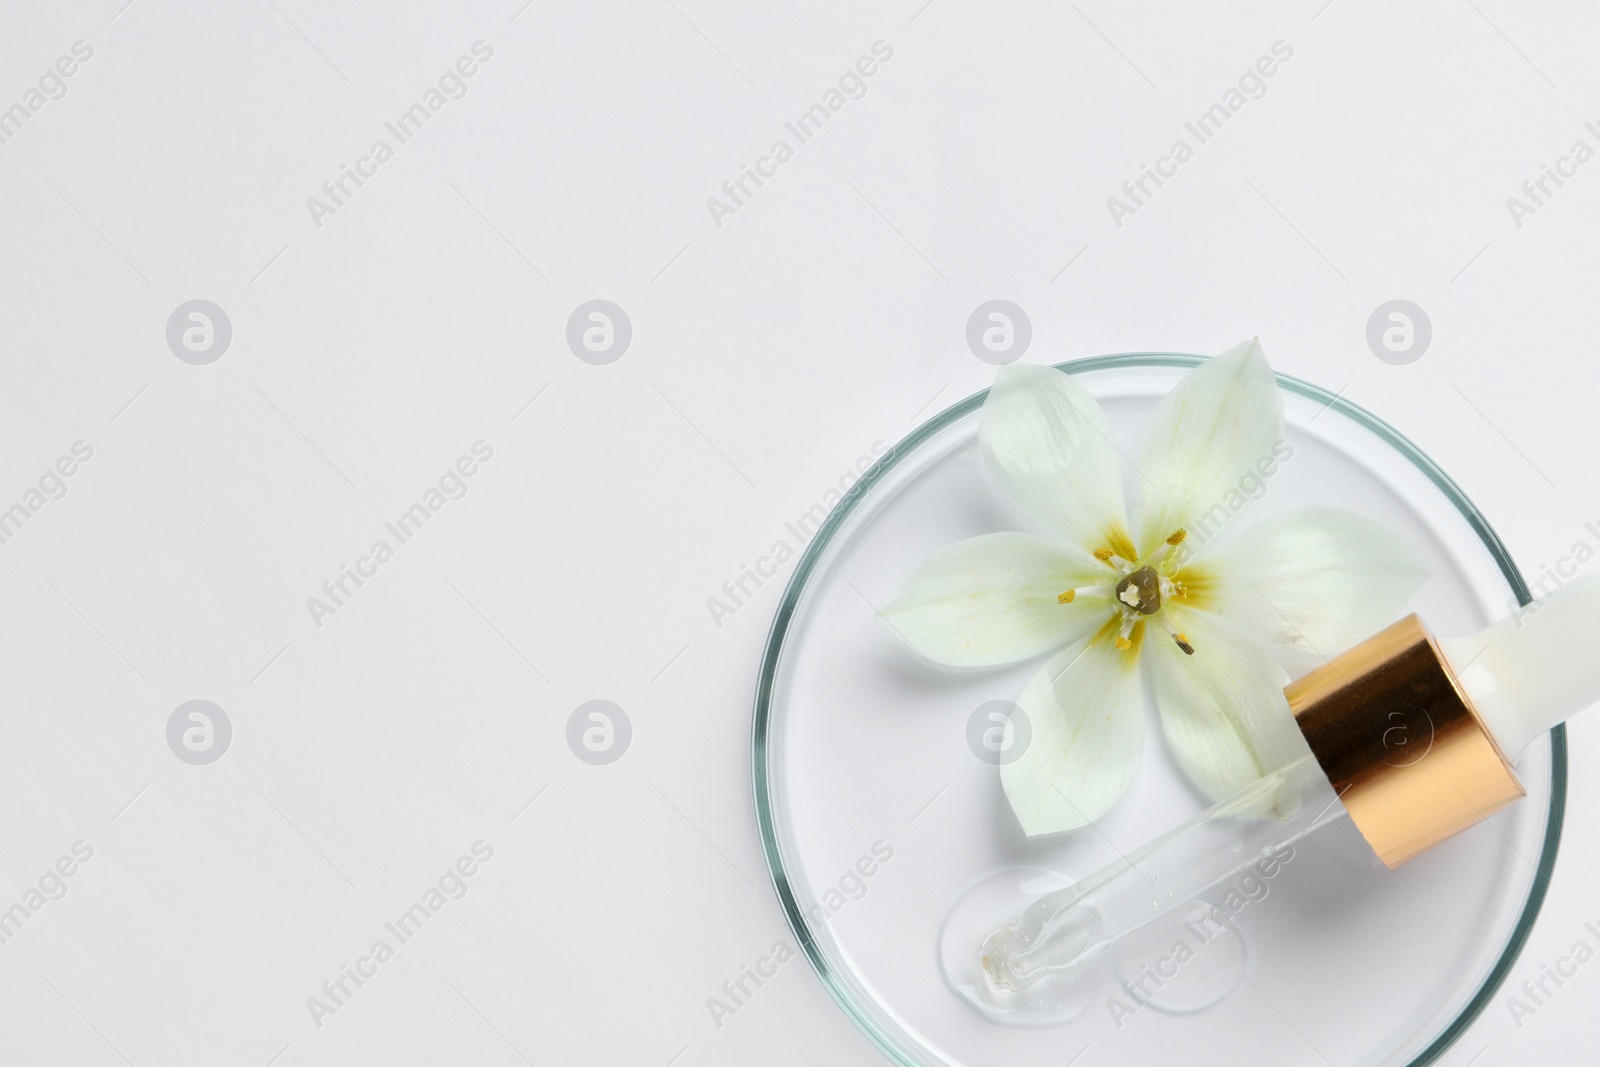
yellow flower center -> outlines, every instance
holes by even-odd
[[[1187,656],[1196,652],[1185,634],[1178,633],[1162,612],[1165,601],[1172,599],[1184,600],[1188,598],[1182,555],[1176,550],[1186,539],[1186,530],[1180,528],[1164,540],[1163,544],[1143,560],[1128,561],[1107,546],[1094,550],[1094,557],[1114,570],[1118,577],[1114,585],[1093,585],[1061,592],[1056,599],[1063,605],[1073,603],[1079,593],[1108,597],[1113,613],[1112,622],[1121,624],[1110,628],[1116,630],[1115,647],[1128,652],[1136,647],[1135,630],[1148,620],[1160,626]]]

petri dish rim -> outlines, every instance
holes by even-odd
[[[862,497],[904,458],[930,438],[982,405],[989,392],[986,388],[946,408],[892,446],[846,493],[809,542],[784,590],[765,645],[756,689],[752,733],[752,785],[762,848],[772,882],[795,938],[831,996],[874,1046],[900,1067],[922,1067],[863,1008],[823,955],[791,888],[775,826],[768,749],[773,687],[784,644],[797,605],[819,560]],[[1408,1067],[1424,1067],[1437,1061],[1478,1018],[1517,961],[1540,912],[1555,867],[1564,820],[1568,767],[1565,725],[1551,730],[1551,793],[1537,869],[1518,920],[1500,954],[1474,995],[1428,1046],[1409,1062]],[[1362,407],[1308,381],[1277,372],[1280,388],[1325,405],[1364,427],[1417,467],[1446,497],[1473,529],[1522,605],[1532,602],[1527,583],[1492,527],[1451,478],[1407,437]],[[1190,368],[1209,358],[1191,354],[1145,352],[1103,355],[1053,364],[1068,374],[1143,367]]]

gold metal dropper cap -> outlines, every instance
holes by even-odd
[[[1394,868],[1524,796],[1526,792],[1423,623],[1414,613],[1285,687],[1285,695],[1303,735],[1358,829],[1388,867]]]

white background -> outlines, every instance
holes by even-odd
[[[1033,362],[1131,350],[1215,352],[1258,333],[1276,367],[1341,392],[1411,435],[1487,512],[1530,577],[1600,535],[1594,449],[1597,162],[1584,166],[1518,227],[1505,202],[1600,120],[1595,11],[1484,0],[1409,5],[1004,3],[721,5],[700,1],[320,5],[296,0],[9,3],[0,19],[0,109],[18,102],[78,40],[94,53],[0,150],[0,509],[16,503],[79,440],[94,454],[0,549],[0,909],[12,905],[80,839],[94,854],[0,951],[0,1058],[8,1063],[293,1065],[363,1063],[873,1064],[881,1060],[798,962],[718,1027],[705,1002],[788,933],[760,857],[749,788],[749,706],[778,582],[716,625],[706,603],[864,454],[992,379],[965,343],[966,318],[983,300],[1012,299],[1031,316]],[[1506,992],[1594,935],[1600,719],[1575,724],[1567,833],[1550,899]],[[1446,1063],[1587,1062],[1600,966],[1586,966],[1518,1029],[1501,993]],[[495,851],[453,900],[318,1027],[306,1004],[479,839]],[[480,439],[494,456],[355,596],[316,626],[306,605]],[[1279,40],[1294,56],[1135,214],[1116,225],[1106,205]],[[880,40],[894,55],[720,227],[706,205],[849,69]],[[1433,322],[1432,347],[1409,366],[1381,363],[1364,340],[1368,315],[1394,297],[1417,302]],[[581,763],[565,742],[568,715],[590,699],[614,700],[632,720],[632,747],[607,767]],[[595,297],[626,309],[634,340],[618,362],[596,367],[567,349],[567,317]],[[197,697],[224,708],[234,737],[221,761],[191,767],[166,745],[168,716]],[[216,363],[180,362],[164,334],[174,308],[200,297],[225,309],[234,338]],[[480,39],[494,54],[406,145],[384,130]],[[396,153],[333,214],[314,219],[306,201],[384,137]]]

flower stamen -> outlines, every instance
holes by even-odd
[[[1179,648],[1187,655],[1194,655],[1195,650],[1184,633],[1176,631],[1175,627],[1164,617],[1159,620],[1163,629],[1174,641]]]
[[[1094,557],[1122,574],[1126,574],[1135,568],[1134,564],[1116,553],[1114,549],[1107,547],[1103,547],[1093,551]]]
[[[1114,645],[1118,650],[1127,651],[1133,647],[1131,636],[1134,629],[1138,622],[1137,615],[1124,612],[1119,635],[1114,641]]]
[[[1164,543],[1151,555],[1148,561],[1151,565],[1165,565],[1169,559],[1175,555],[1178,548],[1185,540],[1188,532],[1183,528],[1179,528],[1165,539]]]
[[[1085,586],[1069,589],[1056,595],[1058,604],[1065,605],[1073,603],[1079,595],[1094,597],[1109,597],[1113,595],[1113,586],[1109,583],[1092,583]]]

